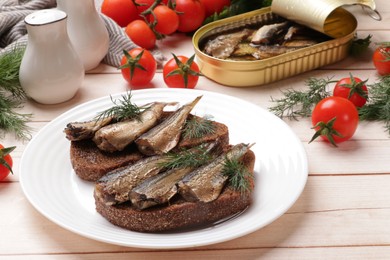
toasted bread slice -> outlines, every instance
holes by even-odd
[[[251,192],[242,193],[234,189],[228,184],[216,200],[207,203],[201,202],[190,202],[186,201],[177,194],[175,198],[168,204],[154,207],[143,210],[139,210],[132,207],[130,203],[126,203],[117,205],[107,205],[104,201],[100,200],[95,196],[96,210],[111,223],[129,230],[141,232],[156,232],[177,231],[210,225],[220,220],[227,218],[244,210],[252,203],[252,196]],[[255,154],[250,149],[241,160],[253,175],[255,160]]]
[[[82,141],[72,141],[70,147],[70,157],[72,166],[76,174],[82,179],[88,181],[96,181],[111,170],[133,163],[144,157],[137,149],[135,145],[131,145],[122,151],[112,153],[101,151],[92,140],[84,140]],[[214,133],[206,135],[200,138],[182,138],[176,148],[176,149],[193,147],[203,143],[212,142],[218,142],[221,147],[226,147],[229,143],[229,134],[228,127],[221,123],[213,121],[215,128]]]

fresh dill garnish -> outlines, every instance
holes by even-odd
[[[127,92],[127,94],[126,95],[122,95],[122,99],[120,100],[114,100],[110,95],[111,101],[115,105],[98,114],[95,118],[99,120],[110,117],[114,118],[118,121],[120,121],[126,119],[139,119],[140,114],[144,111],[150,107],[148,106],[137,106],[136,104],[132,103],[131,99],[132,97],[131,92]]]
[[[226,158],[224,165],[223,172],[224,175],[228,176],[231,186],[242,193],[246,193],[252,191],[253,173],[252,175],[246,166],[239,160],[235,158],[230,159]]]
[[[0,99],[0,128],[4,133],[8,132],[9,133],[14,133],[17,139],[27,140],[31,138],[31,129],[26,123],[30,118],[32,114],[21,114],[16,112],[15,109],[20,107],[20,101],[13,99],[8,98],[1,96]]]
[[[198,167],[205,164],[210,161],[214,158],[207,145],[200,145],[190,149],[183,150],[177,153],[167,153],[167,160],[161,165],[164,167],[169,169],[190,167],[193,168]]]
[[[219,13],[215,13],[210,16],[206,18],[203,24],[205,24],[218,20],[233,16],[244,13],[262,8],[267,6],[271,6],[272,0],[258,0],[254,1],[242,0],[232,0],[229,6],[224,7],[224,9]]]
[[[183,130],[184,138],[200,138],[206,135],[215,133],[216,128],[214,123],[210,120],[211,116],[207,115],[201,118],[195,116],[189,119],[186,123]]]
[[[379,81],[369,85],[369,102],[362,107],[358,109],[359,115],[360,120],[376,121],[382,121],[385,123],[385,127],[386,131],[390,134],[390,75],[388,76],[384,76],[379,79]]]
[[[286,117],[290,119],[297,119],[297,117],[307,117],[311,115],[312,110],[317,103],[324,98],[329,96],[331,94],[327,90],[327,86],[331,83],[337,82],[330,79],[324,79],[310,78],[306,81],[306,85],[310,88],[305,91],[301,91],[292,89],[282,92],[284,95],[284,97],[279,99],[273,99],[271,96],[271,101],[276,103],[276,105],[268,109],[281,118]]]
[[[5,91],[6,92],[10,93],[12,97],[18,99],[18,100],[26,98],[26,93],[20,85],[19,78],[19,70],[22,59],[24,54],[25,48],[23,47],[16,47],[11,50],[3,53],[0,56],[0,90],[3,96]]]
[[[0,54],[0,134],[13,133],[17,139],[23,139],[27,140],[31,138],[31,128],[27,124],[32,114],[22,114],[14,111],[22,107],[22,102],[27,96],[19,81],[19,70],[25,49],[25,47],[18,46],[8,51]]]
[[[363,39],[359,38],[356,35],[352,41],[351,46],[350,44],[349,54],[355,57],[359,56],[363,53],[367,51],[371,42],[372,35],[368,35],[367,37]]]

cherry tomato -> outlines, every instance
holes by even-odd
[[[358,112],[353,103],[346,99],[341,97],[332,96],[323,99],[314,107],[312,114],[312,120],[313,128],[317,131],[310,142],[317,138],[319,136],[337,146],[336,144],[350,139],[354,134],[358,126],[359,119]]]
[[[177,13],[175,11],[164,5],[160,5],[153,9],[155,16],[151,15],[150,18],[151,23],[154,23],[156,17],[156,23],[155,30],[160,33],[165,35],[169,35],[173,33],[178,29],[179,25],[179,17]]]
[[[0,144],[0,181],[4,180],[9,174],[12,170],[13,162],[12,158],[10,154],[15,148],[16,147],[12,147],[4,148],[4,146]]]
[[[345,98],[350,100],[354,105],[358,107],[362,107],[367,101],[368,96],[368,92],[366,84],[367,80],[363,81],[360,78],[354,77],[351,74],[349,78],[344,78],[338,81],[335,86],[333,92],[333,96],[337,96]]]
[[[136,20],[127,25],[125,31],[129,38],[137,45],[143,48],[147,49],[151,49],[155,47],[156,41],[156,36],[155,34],[149,26],[144,20]]]
[[[173,55],[174,57],[164,64],[163,71],[163,75],[164,81],[168,87],[173,88],[185,88],[194,89],[198,81],[199,75],[200,77],[199,69],[198,65],[194,61],[194,54],[192,57],[188,58],[184,56],[179,56]]]
[[[373,62],[378,74],[382,76],[390,74],[390,43],[383,43],[374,51],[373,58]]]
[[[205,13],[205,9],[202,3],[198,0],[176,0],[176,5],[175,9],[179,15],[179,24],[178,31],[183,32],[191,32],[199,28],[202,24],[206,16]]]
[[[115,21],[119,26],[124,27],[126,26],[131,22],[139,18],[138,11],[132,0],[103,0],[101,8],[101,12]]]
[[[149,83],[153,78],[156,72],[157,64],[156,60],[151,53],[147,50],[138,47],[133,49],[128,52],[124,51],[124,55],[121,61],[121,67],[120,67],[122,75],[126,81],[128,81],[131,85],[136,86],[143,86]]]
[[[205,8],[206,17],[207,17],[214,14],[215,13],[220,13],[223,9],[226,6],[230,6],[231,2],[230,0],[200,0],[203,4]]]

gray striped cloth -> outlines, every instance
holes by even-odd
[[[56,0],[0,0],[0,53],[8,51],[18,46],[22,46],[27,44],[27,32],[24,21],[25,16],[37,10],[43,9],[56,8]],[[100,14],[104,22],[109,33],[110,40],[110,44],[108,52],[102,62],[115,67],[120,67],[120,62],[123,55],[123,50],[129,50],[137,46],[128,38],[123,29],[119,26],[110,18],[102,14]],[[160,69],[165,58],[157,48],[151,51],[155,58]],[[79,0],[71,0],[75,2]]]

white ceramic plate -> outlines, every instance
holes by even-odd
[[[118,245],[148,248],[175,248],[194,247],[226,241],[248,234],[265,226],[275,220],[289,209],[300,195],[306,183],[308,171],[306,154],[300,141],[284,122],[264,109],[245,101],[230,96],[198,90],[171,89],[132,90],[133,102],[139,105],[155,101],[178,101],[182,104],[192,101],[196,96],[204,95],[193,111],[196,115],[212,115],[214,120],[225,123],[229,127],[231,143],[256,143],[252,148],[256,155],[255,176],[254,204],[242,214],[237,217],[213,226],[190,231],[165,234],[152,234],[133,232],[114,226],[95,211],[93,195],[93,184],[83,181],[76,176],[71,167],[69,155],[70,142],[66,139],[63,130],[68,122],[92,119],[96,114],[113,105],[110,97],[100,98],[75,107],[49,123],[30,141],[25,150],[20,163],[20,181],[25,195],[35,208],[53,222],[73,232],[92,239]],[[121,99],[122,93],[111,96],[115,99]]]

